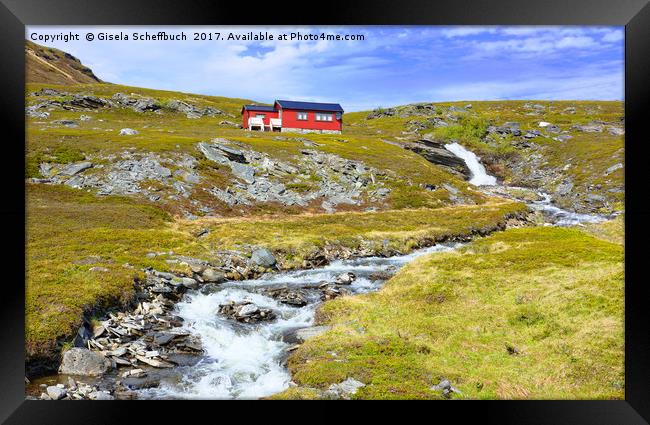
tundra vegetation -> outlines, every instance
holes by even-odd
[[[280,269],[300,268],[314,253],[332,247],[380,253],[405,253],[430,242],[474,236],[476,240],[459,251],[423,257],[404,268],[377,293],[328,300],[319,310],[318,319],[333,329],[304,343],[288,360],[296,385],[276,398],[317,398],[331,385],[351,377],[364,383],[355,398],[442,398],[435,385],[446,379],[454,384],[453,398],[623,398],[623,265],[622,220],[572,229],[537,227],[508,230],[481,238],[527,210],[523,203],[490,196],[469,185],[457,168],[434,163],[405,146],[425,140],[434,145],[457,141],[479,154],[491,172],[505,183],[546,190],[560,206],[584,212],[615,212],[624,208],[622,102],[554,102],[520,101],[420,104],[345,114],[343,135],[248,132],[238,128],[240,106],[253,101],[123,86],[85,80],[96,76],[59,51],[29,53],[28,80],[27,86],[26,169],[27,188],[26,353],[28,362],[55,361],[70,344],[84,317],[91,318],[129,305],[145,268],[186,274],[188,265],[173,260],[174,256],[188,256],[216,262],[227,250],[249,256],[255,247],[267,247],[277,256]],[[64,76],[74,69],[80,73],[75,81]],[[44,68],[35,55],[54,64]]]

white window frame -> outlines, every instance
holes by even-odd
[[[256,116],[254,117],[259,118],[265,119],[266,118],[266,114],[256,113]]]
[[[308,121],[308,112],[306,111],[297,111],[296,114],[297,120],[302,121]]]
[[[332,122],[333,120],[333,114],[331,113],[316,113],[315,116],[316,121],[328,122]]]

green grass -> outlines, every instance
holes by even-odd
[[[462,392],[452,397],[475,399],[623,399],[624,393],[623,284],[623,249],[621,245],[598,239],[576,229],[538,227],[508,230],[474,242],[457,252],[430,254],[406,266],[377,293],[341,298],[325,303],[319,311],[320,322],[332,325],[332,330],[303,344],[288,360],[294,381],[311,393],[352,376],[366,384],[355,396],[363,399],[411,398],[434,399],[442,396],[429,388],[445,377]],[[303,394],[298,388],[276,398],[289,398]]]
[[[384,142],[371,134],[350,132],[343,135],[317,135],[281,134],[286,140],[277,140],[278,133],[251,132],[218,125],[223,119],[239,122],[241,104],[252,102],[244,99],[236,99],[145,89],[108,84],[60,86],[29,84],[25,93],[31,93],[46,86],[72,93],[87,93],[108,98],[118,92],[152,97],[164,106],[170,99],[184,100],[201,107],[210,106],[223,110],[235,117],[218,116],[189,119],[183,114],[163,110],[161,114],[136,112],[126,108],[102,108],[92,111],[74,111],[52,110],[48,119],[29,118],[27,128],[27,177],[39,177],[38,164],[43,161],[62,162],[52,157],[57,150],[65,150],[86,155],[119,153],[129,149],[144,152],[154,152],[164,156],[186,153],[201,159],[202,155],[196,148],[197,143],[219,137],[233,141],[251,149],[266,153],[275,159],[295,163],[306,147],[298,138],[305,138],[317,142],[321,146],[308,148],[338,155],[347,159],[360,161],[381,171],[376,178],[391,190],[388,201],[374,206],[384,209],[417,208],[423,207],[434,208],[450,204],[449,194],[445,190],[431,191],[422,190],[420,186],[426,184],[439,186],[443,183],[450,183],[457,187],[468,201],[479,203],[484,202],[484,197],[470,188],[466,183],[445,170],[430,163],[417,154]],[[208,177],[193,195],[200,196],[201,188],[207,186],[223,186],[223,180]],[[70,128],[50,123],[62,119],[77,120],[78,128]],[[133,136],[119,136],[119,130],[126,127],[136,129],[140,133]],[[28,104],[39,102],[48,97],[27,95]],[[230,211],[226,208],[219,208],[220,212],[227,215],[242,215],[242,210]],[[87,121],[79,121],[81,113],[93,117]],[[243,214],[255,214],[256,208],[244,209]],[[173,205],[168,211],[174,212]]]
[[[535,155],[542,155],[542,161],[538,168],[548,170],[555,178],[555,182],[544,189],[551,193],[557,184],[567,177],[574,182],[576,192],[581,194],[594,193],[605,196],[610,205],[609,211],[623,209],[624,193],[608,191],[612,189],[623,187],[624,169],[619,169],[608,175],[604,174],[611,165],[624,162],[624,136],[614,136],[605,131],[601,133],[583,133],[569,128],[573,125],[599,121],[623,124],[620,119],[624,116],[623,102],[613,101],[490,101],[472,102],[473,108],[465,113],[454,113],[459,119],[456,123],[446,118],[439,108],[453,106],[462,107],[470,102],[437,103],[437,116],[449,122],[449,127],[430,128],[420,131],[419,135],[403,133],[411,120],[423,121],[427,117],[384,117],[366,120],[367,112],[345,114],[348,132],[355,135],[371,135],[393,141],[412,140],[422,135],[445,142],[457,141],[476,153],[486,163],[488,171],[499,176],[507,184],[520,184],[522,174],[512,174],[512,161],[523,162]],[[522,132],[540,129],[538,125],[541,120],[558,125],[564,130],[568,130],[573,138],[564,142],[538,137],[531,140],[539,149],[527,150],[511,145],[512,137],[496,138],[488,142],[483,141],[488,125],[500,125],[509,121],[519,122]],[[531,110],[524,108],[525,103],[544,105],[546,109],[540,115],[529,115]],[[571,115],[562,111],[568,107],[576,107],[576,113]]]
[[[164,269],[170,266],[160,260],[146,258],[146,252],[179,249],[190,242],[189,236],[171,229],[169,216],[158,208],[138,203],[132,199],[119,197],[99,198],[92,194],[59,186],[27,185],[27,205],[26,252],[27,256],[26,305],[26,348],[28,357],[43,356],[57,350],[57,340],[70,337],[79,325],[84,311],[121,304],[129,300],[133,292],[133,278],[141,276],[140,267],[151,266]],[[90,271],[95,266],[108,268],[109,272]],[[123,267],[127,262],[135,268]]]
[[[475,229],[496,226],[505,216],[522,210],[522,204],[508,202],[451,209],[396,211],[289,216],[271,218],[175,220],[159,208],[134,198],[112,196],[98,197],[91,193],[60,186],[29,184],[27,188],[27,215],[26,348],[28,359],[52,355],[59,350],[61,341],[70,340],[80,323],[84,312],[124,304],[133,294],[133,278],[142,276],[140,270],[145,267],[188,272],[184,267],[166,263],[168,256],[146,257],[149,252],[172,252],[215,260],[215,251],[241,248],[245,244],[263,245],[276,250],[279,258],[289,267],[298,267],[304,255],[326,244],[338,244],[355,248],[365,241],[382,249],[381,241],[388,239],[393,247],[408,250],[425,238],[466,234]],[[208,228],[213,231],[199,240],[194,236],[198,230]],[[91,271],[90,267],[106,267],[110,272]]]

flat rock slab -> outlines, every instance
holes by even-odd
[[[96,376],[100,376],[107,372],[111,365],[107,359],[101,355],[84,348],[75,347],[68,350],[64,353],[59,373],[73,375]]]

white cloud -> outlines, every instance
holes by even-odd
[[[102,79],[119,84],[251,99],[266,102],[282,97],[306,100],[339,102],[349,111],[427,100],[476,99],[561,96],[580,98],[588,95],[603,98],[622,98],[621,83],[613,85],[614,75],[622,76],[622,58],[610,56],[621,46],[612,44],[624,34],[620,27],[458,27],[326,27],[322,28],[292,27],[196,27],[192,28],[170,27],[173,32],[217,31],[223,33],[269,32],[275,35],[292,31],[366,34],[364,42],[298,41],[235,41],[225,42],[205,41],[169,42],[80,42],[49,44],[76,55]],[[73,31],[156,32],[159,27],[72,27]],[[616,61],[611,67],[598,73],[583,71],[586,65],[604,60],[603,57]],[[531,71],[535,67],[547,67],[549,76]],[[71,28],[51,27],[50,32],[67,31]],[[570,64],[561,76],[555,72]],[[591,84],[592,90],[580,88]],[[603,52],[607,53],[602,57],[593,56]],[[440,88],[433,90],[429,88],[439,84]]]
[[[621,71],[611,70],[606,72],[593,69],[594,72],[574,74],[539,76],[511,81],[497,80],[452,84],[437,88],[429,92],[433,100],[457,101],[466,100],[505,100],[509,99],[556,100],[619,100],[623,98],[624,92],[624,83]]]
[[[607,43],[611,43],[620,41],[624,39],[624,31],[622,30],[614,30],[608,32],[602,37],[601,41]]]
[[[481,26],[483,27],[465,26],[460,26],[441,30],[440,33],[443,37],[450,38],[472,36],[483,34],[493,34],[498,30],[495,28]]]

